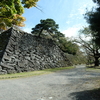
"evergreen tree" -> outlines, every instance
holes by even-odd
[[[95,39],[96,45],[97,43],[100,47],[100,0],[93,0],[94,2],[98,4],[97,8],[90,10],[92,11],[87,11],[85,15],[85,18],[86,20],[89,24],[90,29],[93,31],[94,31],[92,35],[96,38]]]
[[[96,4],[100,5],[100,0],[93,0],[93,2],[98,3]]]
[[[44,30],[50,34],[52,37],[52,35],[57,33],[58,32],[58,28],[59,28],[57,23],[56,25],[56,22],[52,19],[47,19],[45,20],[40,20],[40,23],[38,24],[33,28],[32,27],[32,32],[31,33],[35,35],[38,35],[40,38],[40,36]]]

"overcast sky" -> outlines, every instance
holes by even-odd
[[[39,23],[41,19],[45,19],[50,18],[54,20],[55,20],[56,23],[59,24],[59,31],[60,31],[65,34],[66,37],[72,37],[72,36],[74,37],[78,35],[78,30],[79,30],[84,26],[86,26],[86,22],[83,16],[83,15],[86,11],[86,7],[87,8],[90,10],[94,5],[95,7],[95,5],[92,0],[41,0],[37,3],[37,7],[42,10],[43,11],[41,11],[34,7],[29,9],[25,9],[25,11],[23,15],[26,19],[25,24],[27,25],[22,29],[27,32],[31,32],[31,28],[32,28],[37,24]]]

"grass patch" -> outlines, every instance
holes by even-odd
[[[94,68],[93,67],[89,68],[86,68],[86,71],[89,71],[100,72],[100,66]]]
[[[47,69],[37,71],[27,72],[18,73],[12,74],[0,75],[0,79],[7,79],[18,78],[23,77],[36,76],[45,74],[49,74],[50,73],[59,71],[64,70],[75,68],[72,66],[68,67],[63,67],[59,68]]]
[[[86,67],[90,67],[88,68],[94,67],[94,64],[86,64]]]

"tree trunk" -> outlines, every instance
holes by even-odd
[[[42,28],[39,33],[38,37],[40,37],[41,34],[43,30],[43,28]]]
[[[99,57],[95,57],[95,63],[94,61],[95,65],[95,66],[99,66]]]

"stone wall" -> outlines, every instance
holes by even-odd
[[[3,34],[1,34],[2,32],[0,34],[0,63],[2,58],[2,57],[4,53],[6,47],[8,43],[11,33],[10,34],[11,30],[6,30],[8,31],[3,32]]]
[[[9,34],[8,38],[5,40],[9,42],[6,43],[6,48],[2,48],[4,49],[2,55],[3,53],[2,59],[1,57],[0,68],[0,74],[15,73],[30,71],[46,69],[47,68],[64,67],[71,65],[70,61],[67,58],[57,45],[55,43],[52,39],[47,39],[33,36],[32,34],[29,34],[14,28],[11,28],[4,33]],[[2,34],[4,34],[3,32]],[[9,37],[10,35],[10,39]]]

